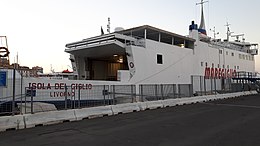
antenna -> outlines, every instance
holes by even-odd
[[[202,1],[200,3],[196,3],[196,5],[202,5],[203,8],[203,4],[209,2],[209,1],[200,0]]]
[[[108,17],[107,32],[110,33],[110,24],[111,26],[110,21],[110,17]]]
[[[226,32],[227,36],[227,41],[229,41],[229,37],[230,37],[232,33],[233,33],[235,32],[231,32],[229,26],[232,25],[227,22],[227,24],[223,26],[226,26],[227,28],[227,34]]]
[[[209,30],[213,32],[214,36],[214,40],[216,40],[216,35],[220,34],[218,33],[220,32],[216,32],[215,26],[213,30],[211,29]]]
[[[17,51],[16,62],[18,65],[18,53]]]

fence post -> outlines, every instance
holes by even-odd
[[[214,78],[214,82],[215,94],[217,94],[217,90],[216,83],[216,78]]]
[[[81,99],[80,95],[81,91],[80,93],[80,87],[78,90],[78,108],[82,107],[80,106],[81,102],[80,104],[80,97]],[[74,96],[75,96],[75,95],[74,94]]]
[[[164,95],[163,88],[163,84],[161,84],[161,90],[162,100],[164,100]]]
[[[191,88],[193,88],[192,84],[189,84],[189,96],[192,97],[193,95],[193,89]]]
[[[175,94],[176,89],[175,86],[176,88],[175,84],[172,84],[173,88],[173,97],[174,99],[176,95]]]
[[[27,111],[27,109],[26,111],[27,99],[27,92],[25,95],[25,106],[24,111],[25,109],[25,115]],[[28,87],[25,87],[25,92],[26,92]],[[32,88],[31,86],[30,88]]]
[[[242,81],[243,93],[245,90],[244,78]]]
[[[70,90],[71,96],[73,99],[73,109],[76,109],[76,103],[77,105],[76,101],[77,103],[76,98],[75,93],[73,97],[73,92],[75,92],[71,87],[70,85]],[[66,94],[68,94],[67,92]]]
[[[204,75],[204,94],[207,95],[206,90],[206,77]]]
[[[232,83],[233,81],[230,77],[230,88],[231,92],[233,92],[232,89]]]
[[[115,105],[115,85],[112,85],[112,89],[113,101],[113,105]]]
[[[193,84],[194,86],[193,80],[194,82],[194,76],[191,76],[191,81],[190,94],[191,98],[193,95]]]
[[[143,85],[139,85],[140,88],[139,91],[140,89],[141,101],[144,102],[143,93]]]
[[[65,106],[65,110],[67,110],[67,94],[65,94],[65,104],[64,102]],[[67,93],[67,85],[65,85],[65,93]]]
[[[178,91],[178,95],[177,93],[179,99],[180,97],[181,99],[181,91],[180,84],[176,84],[178,85],[176,86]]]
[[[157,91],[157,84],[155,84],[155,95],[157,100],[159,100],[158,94]]]
[[[106,105],[105,97],[106,95],[105,88],[106,90],[106,85],[103,85],[103,105]]]
[[[31,88],[31,114],[33,114],[33,88]]]
[[[17,65],[14,65],[13,74],[13,93],[12,106],[12,116],[16,115],[15,114],[15,82],[16,78],[15,73],[15,66]]]
[[[202,76],[198,76],[200,77],[200,91],[201,97],[203,95],[202,92]]]
[[[211,94],[213,94],[213,89],[212,85],[213,87],[212,82],[212,78],[214,77],[211,77],[210,80],[211,84],[210,82],[211,90]]]
[[[133,88],[134,85],[131,85],[131,92],[132,104],[134,101]]]
[[[21,92],[20,90],[21,96],[21,98],[20,103],[21,101],[20,106],[20,114],[22,114],[22,104],[23,92],[22,93],[23,89],[22,91],[23,87],[22,84],[23,84],[22,80],[23,82],[23,73],[21,71],[21,81],[20,88]]]

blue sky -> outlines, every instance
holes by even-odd
[[[65,44],[86,38],[99,35],[101,25],[105,30],[107,23],[107,18],[111,17],[111,26],[112,30],[116,27],[130,28],[146,24],[183,35],[188,35],[188,27],[193,19],[198,23],[200,22],[200,7],[195,5],[199,0],[142,0],[113,0],[109,1],[105,0],[0,0],[0,9],[1,13],[0,22],[0,35],[6,35],[8,38],[8,42],[10,53],[10,59],[12,63],[18,51],[19,57],[19,64],[31,67],[36,65],[44,67],[44,72],[50,72],[50,65],[57,71],[61,71],[70,67],[69,54],[64,52]],[[226,31],[225,25],[227,21],[231,24],[230,29],[237,34],[245,33],[246,41],[260,44],[260,20],[258,16],[260,13],[259,5],[260,1],[256,0],[250,0],[246,1],[238,0],[210,0],[210,2],[204,5],[205,11],[206,27],[208,34],[213,37],[213,33],[208,30],[216,26],[216,30],[220,33],[217,37],[222,38],[226,37],[225,33]],[[260,72],[260,56],[256,57],[256,70]]]

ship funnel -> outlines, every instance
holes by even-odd
[[[189,27],[189,37],[193,38],[194,39],[198,40],[198,25],[194,23],[196,22],[192,21],[190,26]]]
[[[194,30],[198,30],[198,25],[194,23],[196,22],[192,21],[191,26],[190,24],[189,29],[190,31]]]

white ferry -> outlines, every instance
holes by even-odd
[[[258,55],[258,44],[246,42],[245,39],[239,40],[239,38],[233,41],[230,40],[231,34],[229,26],[227,26],[227,38],[223,40],[209,37],[205,28],[203,9],[203,0],[199,3],[202,5],[201,18],[201,22],[199,27],[193,20],[188,28],[190,35],[181,35],[148,25],[139,26],[128,29],[116,28],[115,32],[85,39],[75,42],[66,44],[65,52],[70,53],[70,58],[73,68],[73,74],[78,80],[58,80],[46,78],[35,78],[31,77],[23,79],[23,86],[32,89],[37,90],[35,100],[44,101],[49,101],[64,100],[63,96],[71,96],[75,95],[74,89],[91,90],[96,85],[136,85],[136,93],[139,93],[138,85],[145,84],[192,84],[192,76],[203,76],[206,78],[216,78],[220,79],[235,78],[237,73],[242,72],[246,72],[255,73],[255,55]],[[10,83],[7,88],[1,88],[0,97],[6,97],[11,90],[12,86]],[[71,91],[64,92],[65,87],[70,87]],[[27,92],[17,89],[16,92],[22,93]],[[196,92],[196,86],[193,91]]]
[[[65,52],[70,53],[70,58],[74,70],[74,74],[77,74],[79,80],[87,80],[88,82],[99,81],[114,81],[121,84],[156,84],[160,83],[165,84],[169,83],[184,84],[191,84],[191,76],[197,75],[201,76],[223,78],[233,78],[237,72],[255,72],[255,55],[258,55],[258,44],[245,42],[245,39],[239,40],[239,35],[235,41],[230,41],[231,34],[229,26],[227,26],[227,38],[223,40],[212,38],[208,36],[205,28],[204,15],[202,6],[201,23],[199,27],[193,20],[189,28],[189,35],[185,36],[157,28],[148,25],[140,26],[124,30],[121,28],[115,30],[115,32],[85,39],[75,42],[67,44]],[[204,4],[203,0],[200,4]]]

